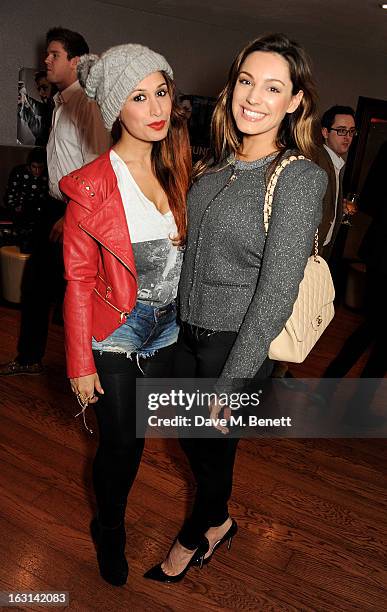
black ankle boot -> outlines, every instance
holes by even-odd
[[[121,523],[116,527],[111,528],[102,526],[96,517],[91,522],[90,528],[92,537],[97,549],[97,557],[100,573],[103,579],[114,586],[121,586],[126,583],[128,575],[128,564],[125,555],[125,550],[126,538],[124,522]]]

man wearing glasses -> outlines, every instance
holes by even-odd
[[[323,219],[319,228],[320,240],[323,240],[320,251],[325,259],[329,260],[332,254],[332,249],[341,225],[344,213],[351,215],[356,212],[356,205],[343,199],[342,184],[345,162],[343,158],[347,153],[354,137],[357,133],[355,125],[355,113],[351,107],[336,105],[327,110],[323,115],[321,121],[321,128],[324,144],[320,151],[317,163],[326,170],[329,180],[328,186],[323,205]]]

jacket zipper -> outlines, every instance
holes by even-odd
[[[129,266],[103,243],[88,231],[79,223],[79,227],[86,233],[98,242],[109,252],[125,266],[129,271],[129,272],[135,276]],[[104,297],[102,295],[95,287],[94,291],[110,306],[120,314],[120,322],[122,323],[123,319],[128,317],[130,313],[125,311],[122,311],[111,303],[111,302]]]
[[[126,318],[130,313],[125,311],[121,311],[118,307],[115,306],[105,297],[95,288],[94,287],[94,292],[105,302],[116,311],[121,314],[120,315],[120,321],[122,322],[124,318]]]
[[[105,294],[105,298],[107,298],[109,293],[113,292],[112,291],[112,287],[108,285],[105,279],[98,273],[97,276],[106,286]]]
[[[135,275],[128,265],[120,258],[110,249],[98,238],[97,238],[80,224],[79,223],[79,227],[95,240],[99,243],[117,259],[130,271],[133,276],[135,276]]]

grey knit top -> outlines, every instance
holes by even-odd
[[[321,221],[323,197],[327,187],[327,174],[310,160],[297,160],[288,165],[280,175],[274,195],[269,231],[266,240],[263,221],[266,171],[274,155],[250,163],[231,159],[221,167],[202,176],[192,187],[188,196],[188,233],[186,250],[179,287],[181,320],[209,330],[239,332],[225,364],[217,387],[221,386],[222,379],[226,387],[234,379],[253,378],[267,356],[270,343],[278,335],[291,314],[308,257],[311,253],[315,231]]]

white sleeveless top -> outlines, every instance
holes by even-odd
[[[160,213],[152,202],[141,191],[130,172],[126,164],[115,151],[110,150],[110,158],[117,180],[120,193],[123,203],[134,255],[138,279],[138,301],[157,306],[170,303],[176,297],[184,251],[172,244],[171,237],[177,236],[177,227],[171,210],[165,214]]]

